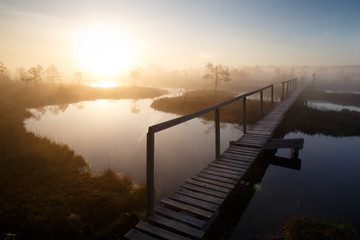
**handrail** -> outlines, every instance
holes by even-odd
[[[215,149],[216,157],[220,156],[220,108],[224,107],[239,100],[243,99],[243,133],[246,133],[246,98],[249,96],[260,92],[261,116],[263,118],[263,91],[271,87],[271,103],[272,109],[274,102],[274,85],[272,84],[267,86],[248,93],[246,93],[227,101],[208,108],[183,116],[170,120],[157,124],[153,125],[148,128],[147,139],[147,151],[146,174],[146,213],[147,217],[152,216],[154,213],[153,207],[154,203],[154,161],[155,139],[155,133],[169,128],[185,122],[213,111],[215,111]]]
[[[157,124],[153,125],[149,127],[149,132],[151,132],[155,133],[166,129],[177,125],[187,121],[195,118],[226,106],[239,100],[245,97],[255,94],[264,90],[268,88],[273,88],[273,84],[267,86],[257,90],[244,94],[227,101],[208,108],[183,116],[173,119]],[[273,103],[273,95],[272,97],[272,105]]]
[[[285,100],[284,99],[289,96],[289,89],[291,93],[291,91],[293,91],[296,87],[297,82],[297,78],[295,78],[285,81],[283,81],[281,82],[282,86],[282,93],[281,100]],[[286,83],[286,97],[285,95],[284,86]]]

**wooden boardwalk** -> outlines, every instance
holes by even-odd
[[[278,104],[259,121],[249,129],[236,141],[230,142],[230,146],[218,157],[213,161],[197,175],[189,179],[175,192],[161,201],[159,205],[155,207],[155,214],[147,218],[147,222],[140,222],[124,236],[127,239],[202,239],[204,235],[216,218],[219,212],[220,207],[228,195],[242,179],[242,177],[271,139],[274,132],[283,119],[287,111],[297,98],[305,86],[297,89],[289,96],[285,100]]]

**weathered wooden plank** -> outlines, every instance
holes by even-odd
[[[226,173],[221,171],[215,170],[211,170],[207,168],[205,169],[204,169],[200,172],[203,173],[208,174],[221,177],[227,178],[235,180],[239,180],[240,179],[242,175],[235,175]]]
[[[208,211],[182,203],[174,200],[167,198],[160,201],[164,204],[170,206],[174,208],[183,210],[198,216],[203,217],[208,219],[212,217],[213,213],[213,212]]]
[[[153,236],[168,239],[172,239],[177,240],[175,239],[184,240],[188,240],[191,238],[184,237],[180,235],[174,233],[163,229],[152,225],[148,223],[144,222],[140,222],[136,225],[136,229],[152,234]]]
[[[211,166],[209,163],[209,165],[206,169],[214,171],[217,171],[230,174],[233,175],[239,176],[241,177],[245,171],[245,169],[227,169],[220,166],[221,167]]]
[[[217,191],[227,194],[230,192],[230,189],[228,188],[213,184],[214,183],[210,183],[194,180],[196,179],[187,179],[186,182],[187,183],[201,187],[202,187]]]
[[[206,194],[193,191],[183,188],[179,188],[176,192],[176,193],[187,196],[201,200],[221,205],[224,200],[223,198],[219,198],[209,195]]]
[[[129,229],[131,230],[124,235],[124,239],[133,240],[158,240],[158,238],[155,238],[151,236],[139,231],[135,229]]]
[[[200,186],[191,184],[189,183],[185,183],[180,187],[194,191],[203,193],[208,195],[213,196],[224,199],[227,195],[226,193],[220,192],[215,190]]]
[[[219,156],[229,156],[243,159],[247,159],[251,160],[256,159],[254,158],[258,155],[245,155],[237,153],[233,153],[227,152],[225,151],[224,153]]]
[[[161,206],[156,206],[155,208],[155,212],[158,214],[160,214],[169,218],[175,219],[182,222],[197,228],[202,229],[205,227],[206,223],[206,221],[198,219],[190,215],[183,212],[178,212],[168,208]]]
[[[209,164],[209,166],[215,167],[215,168],[231,170],[236,171],[242,173],[244,173],[247,168],[250,164],[244,165],[239,165],[243,167],[234,166],[230,166],[225,164],[212,162],[212,163]]]
[[[180,235],[189,236],[195,237],[201,239],[203,236],[205,232],[202,230],[197,229],[189,226],[164,217],[157,215],[155,215],[148,218],[151,222],[164,226],[170,230],[174,230],[182,234]]]
[[[229,153],[230,152],[225,152],[219,157],[223,157],[229,159],[242,161],[242,160],[246,161],[247,160],[251,162],[256,159],[254,158],[256,157],[250,157],[249,155],[249,157],[241,155]]]
[[[212,184],[215,185],[232,190],[236,184],[232,183],[226,183],[219,181],[203,177],[198,176],[194,176],[193,178],[192,176],[192,179],[206,183]]]
[[[245,153],[237,150],[232,147],[229,148],[222,153],[227,153],[237,155],[237,156],[242,158],[245,159],[250,159],[251,161],[256,158],[258,154],[255,154]]]
[[[247,170],[248,168],[251,164],[252,163],[243,163],[239,161],[233,161],[225,159],[218,159],[212,163],[217,164],[221,165],[220,164],[224,166],[234,167],[241,168],[244,170]]]
[[[252,148],[247,148],[239,146],[233,145],[230,144],[229,150],[230,149],[235,150],[242,154],[252,156],[257,156],[255,155],[259,154],[260,150]]]
[[[203,209],[207,211],[214,212],[218,210],[219,205],[217,204],[211,203],[197,199],[190,197],[182,195],[175,193],[174,193],[169,196],[170,199],[181,202],[187,204]]]
[[[247,167],[247,166],[252,164],[254,162],[255,158],[251,159],[245,159],[241,158],[241,156],[238,158],[231,158],[227,156],[221,156],[221,157],[216,159],[215,161],[224,161],[229,162],[235,164],[241,165],[245,167]],[[239,167],[241,167],[240,165]]]
[[[236,185],[237,181],[237,180],[226,178],[225,177],[221,177],[205,173],[200,172],[197,176],[210,179],[211,180],[219,181],[222,182],[230,184],[232,184]]]

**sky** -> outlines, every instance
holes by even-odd
[[[239,0],[235,1],[185,0],[178,1],[170,0],[133,0],[129,1],[111,0],[2,0],[0,4],[0,59],[8,68],[21,66],[30,67],[38,64],[47,65],[54,63],[61,69],[70,69],[76,71],[91,69],[100,73],[110,73],[116,71],[124,71],[153,63],[169,69],[179,69],[193,67],[202,67],[208,62],[227,65],[233,67],[259,65],[279,65],[283,66],[306,65],[324,66],[329,65],[347,65],[360,64],[360,1],[306,0]]]

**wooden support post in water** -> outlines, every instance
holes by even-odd
[[[154,133],[149,130],[147,134],[147,149],[146,180],[146,213],[147,217],[153,216],[154,212]]]
[[[216,158],[220,156],[220,111],[221,110],[217,109],[215,111],[215,148]]]
[[[247,133],[246,132],[246,97],[244,97],[243,100],[243,134]]]
[[[261,117],[262,119],[264,115],[263,106],[263,91],[260,91],[260,95],[261,109]]]

